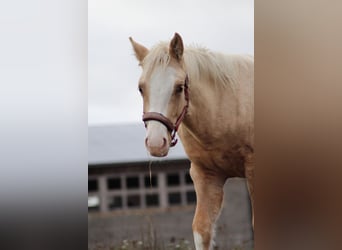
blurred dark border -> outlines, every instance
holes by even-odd
[[[0,115],[0,249],[10,250],[24,249],[28,250],[53,249],[76,250],[87,249],[87,95],[87,1],[52,1],[35,0],[31,1],[3,1],[0,5]]]
[[[255,91],[256,159],[257,166],[256,177],[255,249],[341,249],[341,191],[342,163],[341,159],[342,147],[342,72],[341,61],[342,57],[341,2],[335,1],[257,1],[255,5]]]

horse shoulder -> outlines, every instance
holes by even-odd
[[[245,173],[245,161],[248,159],[249,155],[253,153],[253,147],[248,142],[244,143],[237,142],[233,142],[228,139],[219,140],[215,143],[209,144],[202,144],[200,140],[196,138],[186,131],[182,131],[180,134],[181,138],[185,151],[189,158],[192,163],[203,170],[210,173],[224,175],[228,177],[244,177]]]

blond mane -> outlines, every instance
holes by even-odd
[[[237,87],[237,81],[240,65],[238,63],[237,57],[243,57],[236,55],[227,55],[220,53],[211,51],[205,48],[197,46],[187,46],[184,50],[184,58],[185,68],[191,82],[200,82],[201,79],[205,79],[209,82],[213,82],[214,86],[224,87],[230,87],[234,93]],[[143,60],[142,65],[148,75],[156,66],[160,65],[164,67],[167,67],[170,61],[169,48],[169,43],[165,42],[160,42],[160,43],[151,48],[148,54]]]

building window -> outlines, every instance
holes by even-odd
[[[122,208],[123,204],[122,203],[122,197],[120,196],[112,196],[114,197],[109,197],[108,200],[108,205],[109,209],[114,210],[114,209],[118,209]]]
[[[193,185],[193,182],[191,177],[189,173],[187,172],[185,175],[185,182],[187,185],[191,184],[189,185]]]
[[[126,185],[127,189],[136,189],[140,187],[139,181],[139,177],[137,176],[133,176],[135,177],[127,177],[126,180]]]
[[[174,173],[170,174],[167,174],[167,185],[170,186],[179,186],[180,184],[180,177],[178,173]]]
[[[187,204],[195,204],[196,202],[196,195],[195,191],[187,191],[186,194],[186,200]]]
[[[154,188],[158,186],[158,180],[156,175],[152,175],[151,177],[151,179],[149,175],[145,175],[144,179],[145,187],[148,188],[152,187]]]
[[[146,206],[149,207],[159,206],[159,195],[157,194],[148,194],[145,196],[146,200]]]
[[[115,190],[121,189],[121,181],[120,177],[111,177],[113,178],[109,178],[108,177],[107,182],[108,189]]]
[[[187,169],[174,169],[170,170],[161,170],[152,174],[146,171],[141,172],[117,173],[111,173],[107,175],[97,176],[90,176],[88,180],[88,212],[98,211],[98,212],[110,210],[135,209],[144,208],[155,208],[169,206],[169,207],[196,204],[196,194],[193,187],[193,182]],[[105,178],[105,187],[101,186],[100,178]],[[103,204],[107,204],[107,209],[103,207],[101,201],[105,199]],[[108,193],[103,197],[101,195]]]
[[[140,196],[138,195],[128,195],[127,198],[127,206],[130,208],[140,207],[141,203],[140,200]]]
[[[88,192],[94,192],[98,191],[98,181],[95,179],[91,180],[88,180]]]
[[[174,193],[169,193],[168,195],[168,199],[169,205],[180,205],[181,203],[181,194],[180,192],[176,192]]]
[[[98,196],[89,196],[88,199],[88,211],[92,212],[95,211],[99,211],[100,204],[100,200]]]

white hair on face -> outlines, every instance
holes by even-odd
[[[167,112],[169,103],[173,92],[173,88],[176,77],[175,70],[171,67],[166,67],[158,66],[153,72],[150,79],[149,84],[150,91],[149,98],[149,108],[148,112],[155,112],[160,113],[167,117]],[[167,128],[163,124],[158,121],[153,121],[153,120],[149,122],[146,133],[146,137],[149,138],[150,146],[153,145],[153,147],[161,147],[165,141],[162,139],[167,137]]]
[[[150,89],[149,102],[150,106],[149,108],[149,112],[156,112],[161,113],[166,116],[168,106],[170,99],[172,95],[174,83],[176,79],[175,69],[171,67],[167,67],[165,68],[160,66],[156,68],[151,76],[150,85]]]

